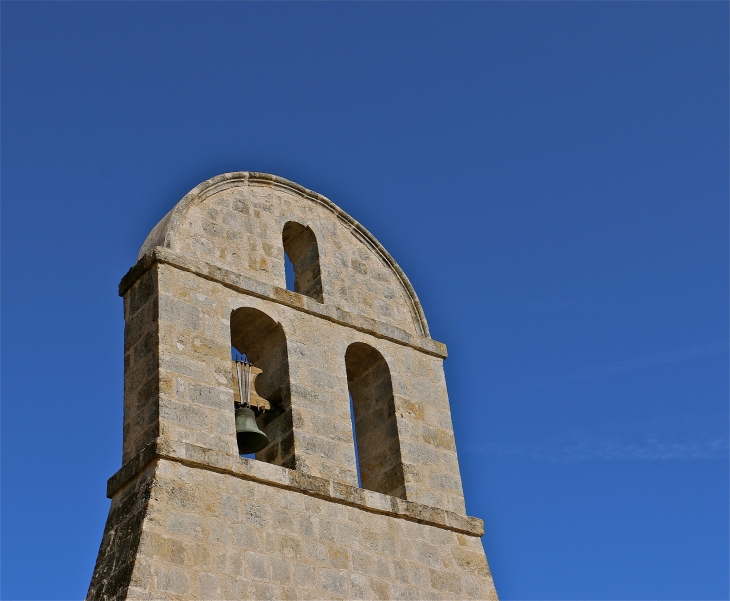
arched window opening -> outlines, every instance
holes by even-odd
[[[287,280],[287,288],[296,292],[313,298],[319,302],[323,302],[323,291],[322,287],[318,248],[315,234],[311,229],[295,222],[287,222],[283,228],[282,237],[285,255],[290,259],[293,269],[293,284],[291,289]]]
[[[353,343],[347,349],[345,359],[349,392],[352,399],[352,413],[360,479],[362,488],[398,497],[405,498],[405,484],[397,426],[394,400],[391,377],[387,363],[380,353],[372,347],[363,343]]]
[[[255,454],[257,460],[294,469],[295,463],[292,417],[290,395],[289,370],[286,338],[282,327],[267,315],[257,309],[249,308],[240,308],[231,313],[231,341],[232,349],[246,356],[252,365],[262,371],[255,379],[254,384],[257,395],[268,401],[271,408],[264,412],[256,410],[256,425],[269,439],[269,445]]]

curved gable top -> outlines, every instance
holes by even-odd
[[[419,300],[406,275],[391,256],[368,230],[324,196],[278,176],[254,172],[233,172],[214,177],[196,186],[153,228],[140,249],[138,260],[155,247],[163,247],[234,270],[284,288],[282,229],[285,222],[294,220],[314,229],[318,239],[325,289],[324,302],[409,330],[420,336],[430,337],[427,322]],[[342,274],[349,274],[352,285]]]

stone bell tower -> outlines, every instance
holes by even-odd
[[[446,346],[430,338],[425,316],[409,280],[384,248],[364,228],[325,197],[282,178],[266,174],[240,172],[216,176],[193,189],[151,230],[135,264],[119,283],[125,318],[124,436],[122,468],[108,480],[107,493],[112,502],[87,599],[497,599],[481,540],[483,521],[466,515],[443,369]],[[257,411],[256,424],[269,441],[254,459],[238,456],[234,399],[240,400],[231,363],[232,347],[249,358],[256,371],[255,394],[267,411]],[[285,253],[294,267],[294,291],[286,290]]]

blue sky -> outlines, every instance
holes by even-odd
[[[121,464],[123,306],[115,289],[149,230],[191,187],[221,172],[248,170],[279,174],[326,195],[372,231],[408,274],[424,306],[434,338],[449,345],[446,371],[468,512],[485,520],[484,544],[502,599],[728,599],[728,4],[720,2],[228,3],[2,2],[1,10],[2,306],[2,599],[80,599],[86,592],[106,517],[105,481]]]

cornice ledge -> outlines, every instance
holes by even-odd
[[[377,513],[428,525],[479,538],[484,534],[484,522],[480,519],[378,493],[278,466],[209,449],[183,442],[175,442],[159,438],[145,447],[109,479],[107,485],[107,497],[111,498],[135,478],[153,461],[166,460],[177,462],[188,466],[225,474],[279,488],[295,491],[336,503],[356,507],[372,513]]]
[[[166,264],[221,284],[238,292],[266,299],[357,330],[384,339],[413,348],[434,356],[445,359],[448,355],[446,345],[430,338],[414,335],[393,325],[363,316],[351,313],[335,306],[320,303],[306,296],[253,279],[207,262],[193,260],[182,254],[163,247],[156,247],[148,251],[125,275],[119,283],[119,295],[124,296],[137,280],[156,263]]]

